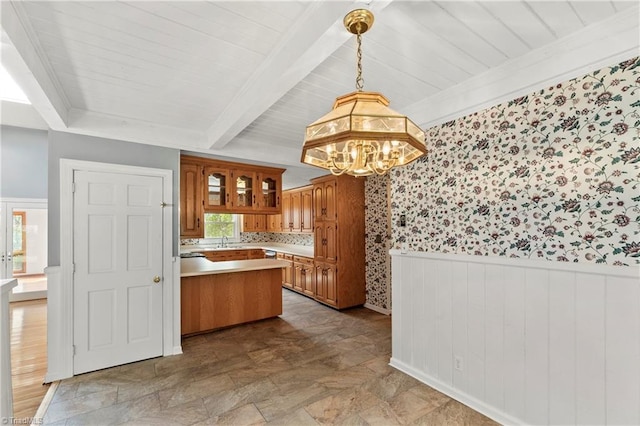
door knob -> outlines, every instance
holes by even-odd
[[[161,280],[160,276],[156,276],[153,278],[153,282],[155,283],[159,283]]]

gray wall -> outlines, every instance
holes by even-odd
[[[28,198],[47,199],[47,184],[48,150],[47,131],[8,126],[0,126],[0,198]]]
[[[179,172],[180,150],[141,144],[54,131],[49,131],[49,169],[48,174],[49,242],[48,249],[49,265],[60,265],[60,159],[69,159],[145,167],[164,169],[169,169],[173,171],[173,239],[174,255],[177,255],[179,243]]]

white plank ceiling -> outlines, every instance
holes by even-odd
[[[638,1],[404,1],[374,0],[365,2],[331,1],[15,1],[2,1],[2,62],[23,89],[50,129],[170,147],[243,161],[282,165],[290,170],[284,186],[294,186],[325,172],[299,164],[304,127],[328,111],[336,97],[355,90],[355,39],[342,27],[342,17],[353,8],[366,7],[374,12],[376,20],[371,30],[363,36],[363,73],[365,90],[380,91],[391,100],[391,108],[407,114],[424,128],[494,104],[638,54]]]

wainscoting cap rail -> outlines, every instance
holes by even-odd
[[[640,279],[640,265],[622,266],[617,266],[598,264],[592,264],[572,262],[557,262],[524,258],[510,258],[502,256],[484,256],[450,253],[439,253],[416,251],[410,251],[406,252],[396,249],[389,250],[391,256],[422,258],[430,259],[469,263],[491,264],[518,267],[524,267],[540,269],[566,271],[604,275],[635,278]]]

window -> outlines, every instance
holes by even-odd
[[[239,239],[239,215],[226,213],[204,213],[204,224],[205,222],[204,235],[205,238],[219,238],[226,237],[230,239]]]
[[[14,209],[13,216],[13,272],[15,274],[22,273],[26,273],[26,212],[22,211],[15,211]]]

